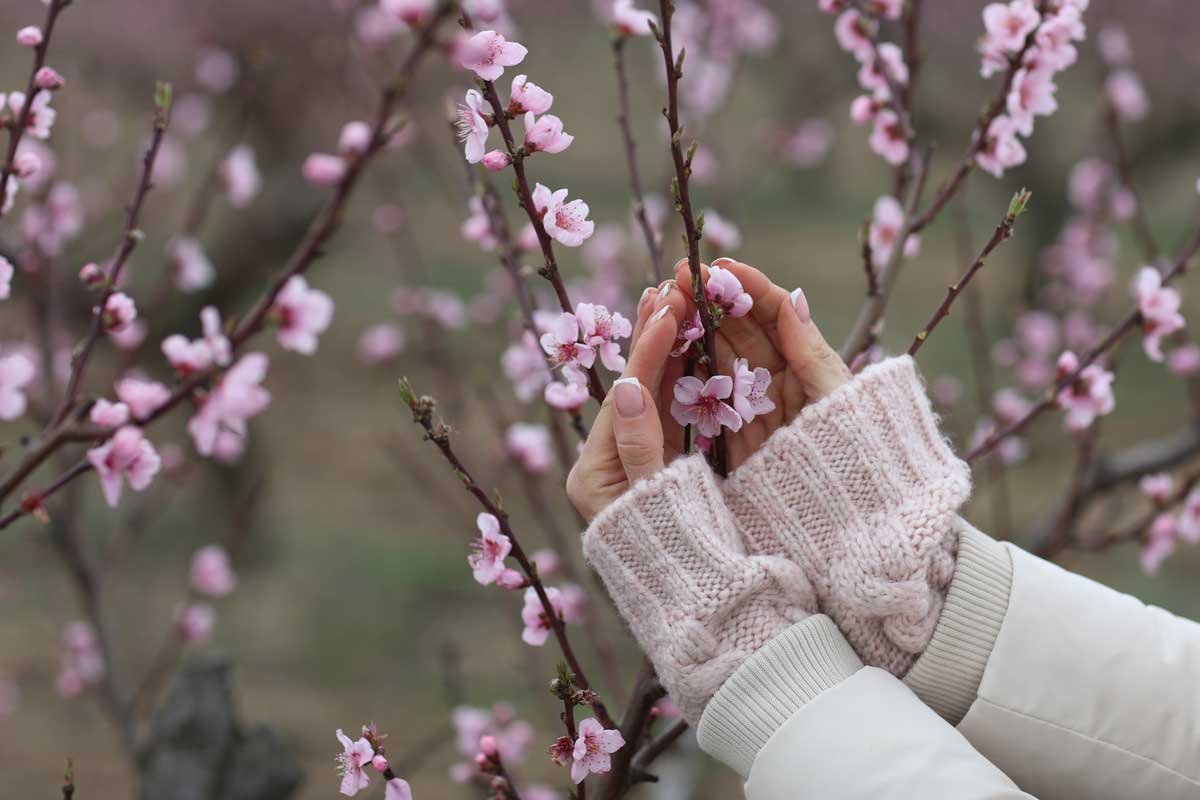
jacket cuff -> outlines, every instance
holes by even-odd
[[[959,539],[957,566],[937,625],[926,649],[903,680],[926,704],[952,725],[958,725],[976,699],[981,681],[1008,609],[1012,580],[1011,556],[1005,547],[963,521]]]
[[[857,672],[863,665],[831,619],[824,615],[815,615],[786,629],[756,652],[717,691],[701,717],[697,734],[701,749],[745,776],[749,776],[756,755],[780,727],[809,701]]]

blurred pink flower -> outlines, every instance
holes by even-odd
[[[878,57],[873,49],[860,67],[858,77],[860,86],[881,100],[889,100],[891,96],[891,83],[901,88],[907,85],[909,78],[907,65],[905,64],[903,52],[897,45],[889,42],[878,45]]]
[[[529,472],[535,474],[542,474],[548,471],[554,462],[549,432],[545,425],[519,422],[510,425],[505,434],[505,448],[508,455]]]
[[[719,251],[728,252],[733,251],[741,246],[742,238],[740,230],[734,223],[722,217],[718,212],[711,208],[705,208],[702,213],[704,219],[703,238]]]
[[[461,66],[474,72],[485,81],[494,81],[502,75],[505,67],[515,66],[523,61],[528,51],[524,46],[514,42],[508,42],[503,35],[493,30],[478,32],[465,42],[459,55]]]
[[[193,644],[202,644],[210,639],[215,620],[215,611],[211,605],[204,603],[195,603],[181,607],[177,613],[176,624],[179,632],[184,641]]]
[[[521,332],[520,337],[503,352],[501,359],[501,366],[506,376],[514,385],[514,391],[520,402],[529,402],[551,382],[552,376],[546,365],[546,359],[536,337],[530,332],[526,330]],[[547,402],[551,402],[547,388]],[[568,397],[563,396],[564,403]]]
[[[897,166],[908,160],[910,150],[904,128],[899,118],[894,111],[885,108],[879,111],[874,120],[874,125],[869,140],[869,146],[873,151],[891,165]]]
[[[581,622],[585,619],[587,606],[587,593],[579,586],[572,583],[565,583],[560,588],[561,611],[564,622],[571,623]]]
[[[118,507],[123,485],[127,481],[132,491],[142,491],[148,487],[161,466],[161,460],[152,445],[145,437],[140,428],[127,426],[121,428],[104,443],[87,451],[87,459],[97,473],[106,502],[112,508]]]
[[[1026,159],[1026,152],[1024,146],[1017,137],[1017,128],[1015,123],[1010,117],[1001,115],[994,119],[990,125],[982,146],[976,156],[976,162],[983,169],[999,179],[1006,169],[1022,164]]]
[[[14,275],[14,269],[10,261],[2,256],[0,256],[0,300],[8,299],[11,294],[11,282]]]
[[[380,6],[382,10],[411,27],[419,26],[429,17],[436,5],[435,0],[380,0]]]
[[[532,646],[543,646],[553,629],[553,622],[546,614],[542,604],[533,586],[526,589],[521,617],[525,627],[522,633],[522,640]],[[556,587],[546,587],[545,592],[554,614],[561,615],[562,609],[562,602],[560,592]]]
[[[1163,562],[1175,551],[1175,520],[1168,514],[1164,513],[1157,516],[1152,523],[1140,554],[1140,565],[1145,573],[1151,575],[1157,573]]]
[[[475,89],[466,91],[464,103],[458,106],[456,124],[460,139],[464,142],[465,156],[468,163],[478,163],[484,156],[490,128],[484,100],[481,94]]]
[[[36,26],[27,26],[19,30],[16,35],[16,40],[19,45],[26,47],[35,47],[42,43],[43,39],[42,31]]]
[[[1109,102],[1120,117],[1125,120],[1138,121],[1145,118],[1149,112],[1149,101],[1141,80],[1131,69],[1120,69],[1110,74],[1105,82],[1105,91]]]
[[[275,298],[273,309],[280,319],[280,328],[277,339],[283,348],[309,356],[317,350],[318,336],[328,328],[333,316],[334,303],[326,293],[310,287],[303,275],[293,275]]]
[[[407,781],[397,777],[386,781],[385,788],[384,800],[412,800],[413,797],[410,785]]]
[[[249,145],[239,144],[233,148],[222,162],[220,170],[221,181],[230,203],[236,208],[242,208],[248,205],[259,192],[261,185],[261,179],[253,149]]]
[[[834,27],[835,37],[841,48],[852,55],[860,62],[864,62],[871,57],[873,52],[872,43],[877,27],[875,23],[867,19],[857,9],[850,9],[841,14],[836,21]]]
[[[55,91],[62,88],[65,84],[65,79],[55,70],[51,67],[47,66],[42,66],[36,73],[34,79],[34,83],[37,88],[48,91]]]
[[[1166,361],[1168,369],[1174,374],[1181,377],[1189,377],[1200,371],[1200,345],[1189,343],[1171,351],[1167,356]]]
[[[888,263],[899,237],[904,221],[904,211],[898,200],[890,196],[881,196],[876,201],[873,211],[873,217],[869,229],[868,240],[872,250],[872,259],[876,268],[882,268]],[[905,257],[914,257],[919,250],[920,236],[910,234],[905,241],[903,252]]]
[[[1175,289],[1163,286],[1161,273],[1153,266],[1145,266],[1139,270],[1133,281],[1132,288],[1142,319],[1144,349],[1148,357],[1160,363],[1164,358],[1161,348],[1161,342],[1163,338],[1185,327],[1185,320],[1179,311],[1181,304],[1180,293]]]
[[[0,358],[0,420],[11,421],[23,416],[27,407],[26,389],[34,379],[36,372],[33,362],[22,353],[14,353]]]
[[[651,24],[657,24],[656,16],[650,12],[641,10],[633,6],[633,0],[615,0],[612,7],[611,15],[613,24],[620,35],[625,36],[644,36],[651,34]]]
[[[1193,489],[1187,495],[1177,520],[1176,531],[1179,537],[1190,544],[1200,543],[1200,489]]]
[[[203,47],[198,53],[194,67],[194,75],[198,84],[209,91],[216,93],[222,93],[230,89],[237,81],[239,74],[239,66],[236,58],[230,51],[217,47]]]
[[[530,554],[530,561],[536,566],[538,576],[543,579],[553,575],[559,570],[561,563],[561,559],[557,552],[548,548],[542,548]]]
[[[717,438],[723,425],[736,432],[741,428],[743,420],[733,408],[723,401],[731,397],[733,390],[733,379],[727,376],[716,375],[703,382],[696,377],[685,376],[678,379],[674,387],[674,399],[671,406],[672,417],[681,425],[694,425],[700,434],[710,438]]]
[[[324,153],[313,153],[306,158],[302,166],[302,172],[306,180],[314,185],[322,187],[329,187],[337,185],[344,177],[346,170],[346,161],[341,157]]]
[[[370,763],[374,755],[374,749],[364,737],[352,742],[339,727],[336,734],[344,749],[336,758],[341,779],[340,792],[347,796],[353,796],[370,784],[370,776],[365,770],[365,766]]]
[[[193,590],[200,594],[219,599],[229,595],[236,587],[236,575],[231,565],[228,554],[224,547],[215,544],[204,546],[196,551],[192,558],[190,572],[190,584]]]
[[[545,386],[544,399],[551,407],[566,411],[576,411],[584,405],[588,398],[589,394],[586,386],[577,382],[550,382]]]
[[[1157,503],[1163,503],[1171,496],[1174,486],[1174,481],[1171,475],[1167,473],[1155,473],[1142,477],[1137,484],[1141,492]]]
[[[752,422],[756,416],[773,411],[777,407],[767,395],[772,378],[769,370],[762,367],[750,369],[748,360],[743,358],[734,359],[732,403],[733,407],[746,423]]]
[[[588,718],[579,723],[578,734],[573,751],[573,761],[571,769],[571,778],[577,784],[581,783],[589,773],[606,774],[611,768],[610,754],[618,751],[624,746],[625,742],[620,732],[614,729],[606,729],[594,718]]]
[[[1059,407],[1066,411],[1065,423],[1068,430],[1076,432],[1088,429],[1097,417],[1106,415],[1115,409],[1115,400],[1112,389],[1114,375],[1097,364],[1092,364],[1084,368],[1075,382],[1063,388],[1056,397]],[[1075,354],[1070,350],[1062,352],[1058,360],[1058,373],[1062,378],[1078,370],[1079,362]]]
[[[143,419],[163,405],[171,396],[170,390],[161,383],[134,376],[130,376],[119,380],[114,387],[119,400],[128,406],[135,419]]]
[[[115,428],[123,425],[129,420],[130,414],[129,406],[122,402],[112,402],[104,398],[98,398],[90,409],[89,416],[90,421],[102,427]]]
[[[504,570],[505,566],[504,562],[511,550],[512,544],[508,536],[502,533],[499,521],[493,514],[481,513],[477,516],[477,526],[481,535],[473,544],[473,552],[467,559],[476,581],[482,585],[493,584]]]
[[[213,284],[216,278],[216,272],[198,240],[189,236],[181,236],[171,239],[167,249],[174,282],[179,290],[186,293],[196,292]]]
[[[367,328],[362,334],[358,341],[357,352],[359,359],[368,364],[377,364],[392,360],[402,352],[405,344],[405,338],[404,331],[396,325],[389,323],[380,323]]]
[[[31,103],[26,121],[26,130],[29,135],[37,139],[44,140],[48,139],[56,118],[56,111],[49,106],[52,96],[49,92],[43,90],[36,93]],[[26,93],[18,91],[8,93],[7,100],[9,109],[15,118],[19,116],[26,100]],[[4,94],[0,94],[1,101]]]
[[[1022,68],[1014,76],[1007,99],[1007,111],[1016,129],[1021,135],[1028,136],[1032,134],[1035,116],[1047,116],[1052,114],[1059,108],[1055,96],[1056,86],[1052,78],[1053,74],[1049,69],[1043,68],[1034,69]]]
[[[372,129],[366,122],[358,121],[346,122],[340,133],[338,148],[339,153],[347,157],[359,156],[366,152],[372,143]]]
[[[1000,49],[1010,52],[1017,52],[1023,47],[1026,37],[1036,29],[1041,18],[1031,0],[1012,0],[1008,3],[991,3],[983,8],[983,18],[988,37],[993,44]]]
[[[105,330],[112,332],[119,332],[132,323],[137,317],[137,308],[132,298],[122,292],[114,292],[107,298],[104,308],[104,322]]]

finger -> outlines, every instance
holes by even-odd
[[[779,310],[777,318],[777,343],[791,371],[800,381],[809,399],[818,399],[831,393],[850,379],[849,370],[836,352],[826,341],[812,318],[808,302],[802,289],[798,288],[791,293],[784,308]]]
[[[628,376],[615,381],[612,391],[616,413],[613,417],[613,428],[618,453],[630,485],[652,476],[664,467],[664,440],[662,424],[651,394],[636,377]]]

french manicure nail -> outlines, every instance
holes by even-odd
[[[811,314],[808,302],[804,292],[801,288],[797,288],[791,294],[791,299],[798,317],[803,324],[811,321]]]
[[[726,257],[721,257],[712,261],[711,264],[713,266],[723,266],[727,264],[735,263],[733,259]]]
[[[651,295],[651,293],[655,291],[655,287],[647,287],[643,292],[639,300],[638,304],[639,308],[645,304]]]
[[[670,311],[671,307],[668,305],[664,305],[648,320],[648,324],[652,324],[657,322],[663,318]]]
[[[674,279],[669,279],[664,281],[658,288],[661,297],[666,297],[674,287],[676,285]]]
[[[615,402],[619,415],[624,418],[633,418],[641,415],[644,409],[644,400],[640,382],[636,377],[624,377],[615,381],[613,387]]]

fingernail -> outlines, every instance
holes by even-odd
[[[641,415],[644,408],[644,399],[640,383],[636,377],[623,377],[614,382],[613,389],[615,396],[615,402],[619,415],[624,418],[633,418]]]
[[[675,286],[676,284],[673,279],[668,279],[658,286],[658,290],[660,293],[660,297],[666,297]]]
[[[639,308],[645,305],[647,301],[651,296],[652,293],[656,291],[655,287],[647,287],[643,292],[639,300],[638,306]]]
[[[721,257],[712,261],[711,264],[713,266],[723,266],[727,264],[735,263],[733,259],[726,257]]]
[[[811,314],[808,302],[802,288],[797,288],[791,294],[792,303],[801,322],[804,323],[811,321]]]
[[[672,308],[668,305],[664,305],[649,319],[647,324],[652,324],[662,319]]]

